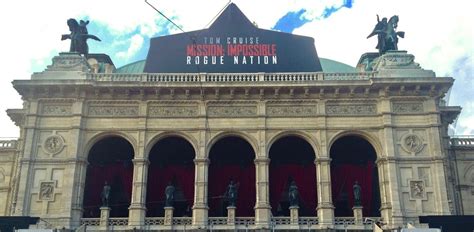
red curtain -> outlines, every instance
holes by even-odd
[[[165,188],[170,182],[174,183],[176,189],[175,194],[175,210],[179,203],[180,204],[184,205],[185,209],[189,206],[190,209],[194,202],[194,165],[169,165],[165,167],[161,167],[158,165],[150,165],[148,170],[147,191],[146,203],[147,211],[147,216],[163,216],[163,210],[165,198]],[[184,199],[179,199],[179,191],[182,191]]]
[[[128,208],[130,205],[132,188],[133,174],[133,166],[131,162],[119,162],[102,166],[96,165],[88,165],[85,190],[83,205],[84,211],[84,217],[100,217],[100,207],[102,206],[101,195],[102,190],[106,181],[111,187],[111,191],[109,203],[109,207],[111,208],[111,217],[128,217]]]
[[[226,215],[226,208],[224,204],[223,196],[231,179],[238,185],[238,192],[236,204],[236,216],[242,217],[254,215],[254,210],[256,194],[255,173],[255,168],[254,164],[240,165],[231,165],[227,164],[223,165],[214,164],[210,163],[209,170],[208,194],[209,198],[209,216],[222,216]]]
[[[367,216],[373,216],[371,214],[375,199],[373,199],[373,181],[378,181],[373,179],[375,169],[373,162],[369,162],[365,165],[349,164],[331,164],[331,174],[332,194],[333,202],[336,208],[336,216],[353,216],[352,208],[354,204],[353,184],[357,181],[361,187],[361,200],[363,208],[363,214]]]
[[[314,164],[301,165],[299,164],[281,164],[274,165],[270,164],[269,188],[270,194],[270,202],[272,209],[273,216],[279,216],[278,207],[280,203],[280,210],[283,210],[288,215],[288,198],[287,194],[288,182],[289,176],[293,179],[297,185],[300,196],[299,205],[299,212],[300,216],[316,216],[317,199],[316,178],[316,169]],[[286,209],[281,209],[282,206]]]

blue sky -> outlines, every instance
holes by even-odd
[[[269,29],[314,37],[318,56],[339,61],[354,66],[362,53],[375,51],[376,38],[366,39],[376,22],[376,16],[389,17],[396,14],[400,17],[399,30],[406,32],[406,37],[400,41],[399,48],[415,55],[416,60],[423,68],[434,70],[438,76],[453,76],[456,80],[449,98],[450,105],[459,105],[463,107],[463,112],[456,124],[456,134],[474,134],[474,85],[471,80],[473,72],[474,17],[467,6],[470,2],[466,0],[440,1],[382,0],[261,0],[257,1],[245,0],[233,0],[251,21],[256,22],[260,28]],[[101,38],[102,42],[89,41],[90,51],[96,53],[105,53],[111,56],[117,67],[146,58],[150,38],[180,32],[142,1],[130,0],[84,0],[80,2],[68,0],[29,1],[27,8],[22,1],[0,1],[0,18],[4,24],[3,31],[9,34],[0,38],[2,71],[4,75],[0,80],[0,89],[6,97],[0,100],[0,137],[17,137],[19,132],[4,111],[10,108],[21,108],[21,98],[12,87],[11,81],[17,79],[29,79],[32,72],[40,72],[51,63],[51,59],[60,52],[68,50],[69,42],[59,40],[61,34],[68,33],[66,22],[67,18],[87,19],[91,21],[88,28],[89,32]],[[176,0],[170,1],[148,0],[186,31],[204,29],[229,0],[216,0],[198,1]]]

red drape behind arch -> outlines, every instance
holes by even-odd
[[[104,165],[105,166],[91,165],[87,168],[87,173],[85,191],[83,205],[84,212],[82,217],[100,217],[100,208],[102,204],[101,199],[101,194],[105,182],[107,181],[111,188],[110,200],[109,205],[111,209],[110,216],[113,217],[128,217],[128,207],[130,207],[133,177],[133,166],[130,161],[127,165],[121,161],[117,163]]]
[[[255,173],[255,164],[249,164],[244,166],[240,165],[216,165],[211,163],[209,170],[208,186],[209,206],[209,216],[222,216],[226,214],[226,209],[223,203],[223,196],[231,179],[238,184],[238,196],[236,204],[236,216],[242,217],[254,215],[254,210],[256,194]]]
[[[176,191],[182,191],[185,201],[181,202],[182,199],[175,195],[176,204],[185,204],[185,207],[192,207],[194,202],[194,165],[169,165],[165,167],[160,167],[156,165],[150,165],[148,170],[147,191],[146,203],[147,211],[147,216],[163,216],[164,212],[163,210],[165,198],[165,189],[170,181],[174,180],[175,182]],[[179,217],[184,215],[175,215]]]
[[[378,181],[373,179],[375,169],[373,162],[367,162],[367,165],[345,164],[331,164],[331,175],[332,193],[333,203],[336,208],[336,213],[340,214],[335,216],[353,216],[352,208],[354,204],[353,186],[356,180],[361,187],[361,198],[364,216],[376,216],[372,214],[374,205],[373,186],[373,181]],[[345,197],[348,201],[343,201]]]
[[[269,174],[270,198],[270,202],[272,209],[273,216],[278,216],[278,206],[282,200],[287,201],[288,199],[287,195],[282,193],[287,192],[288,182],[288,178],[291,176],[296,183],[300,196],[300,207],[299,212],[300,216],[316,216],[317,199],[316,178],[316,169],[314,164],[302,165],[292,164],[270,165]]]

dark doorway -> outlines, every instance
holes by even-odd
[[[193,147],[187,140],[176,136],[161,139],[154,145],[150,151],[149,158],[150,163],[149,166],[147,184],[147,193],[146,204],[148,217],[163,217],[166,196],[165,191],[166,186],[171,184],[175,187],[173,204],[175,217],[192,216],[192,207],[194,199],[194,165],[195,151]]]
[[[342,217],[353,216],[352,208],[354,205],[354,198],[353,187],[356,181],[361,187],[361,198],[364,216],[380,216],[380,197],[378,175],[377,168],[375,164],[376,156],[375,148],[366,140],[360,137],[351,135],[342,137],[335,141],[330,150],[331,164],[331,173],[332,195],[333,203],[335,207],[335,217]]]
[[[295,136],[289,136],[278,139],[271,147],[269,153],[270,160],[269,179],[270,201],[273,215],[278,216],[289,216],[289,205],[288,190],[290,182],[294,180],[298,188],[299,196],[299,216],[316,216],[317,199],[316,178],[315,153],[311,145],[303,139]]]
[[[209,154],[210,163],[208,179],[209,215],[213,217],[226,216],[227,212],[227,203],[224,197],[227,187],[231,181],[236,182],[238,190],[236,204],[236,216],[242,217],[254,215],[254,210],[256,194],[255,181],[255,167],[254,163],[255,155],[253,148],[247,141],[238,137],[225,137],[216,142],[212,147]]]
[[[100,217],[100,208],[102,205],[101,194],[106,181],[111,187],[109,202],[109,207],[111,208],[110,217],[128,217],[128,209],[131,201],[133,174],[133,165],[132,160],[134,156],[134,151],[132,145],[125,139],[117,136],[113,136],[101,140],[94,144],[89,153],[88,158],[89,166],[88,164],[85,186],[85,190],[83,204],[84,212],[83,217],[88,218],[95,218]]]

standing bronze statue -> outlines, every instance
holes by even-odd
[[[69,52],[77,52],[77,53],[86,55],[88,54],[88,50],[87,39],[95,39],[93,40],[101,41],[97,36],[93,35],[89,35],[86,27],[90,21],[86,21],[80,20],[80,24],[74,19],[71,18],[67,20],[67,24],[71,33],[69,34],[63,34],[61,38],[61,40],[71,39],[70,49]]]
[[[398,24],[399,19],[397,15],[392,16],[388,21],[385,17],[381,20],[379,19],[379,15],[377,15],[377,23],[374,28],[372,32],[367,36],[367,39],[377,34],[378,42],[376,47],[379,51],[379,54],[383,54],[389,50],[398,50],[398,37],[404,38],[405,33],[400,31],[401,32],[396,31]]]
[[[290,185],[288,189],[288,194],[289,206],[292,207],[299,206],[299,193],[298,188],[295,181],[293,180],[292,180]]]
[[[361,187],[358,183],[358,181],[355,181],[355,182],[353,186],[354,202],[354,206],[361,206],[362,202],[361,204]]]
[[[103,207],[107,207],[109,206],[109,202],[111,187],[107,182],[105,182],[101,195],[102,205]]]
[[[224,195],[224,198],[227,200],[228,206],[236,206],[237,194],[237,188],[238,188],[236,184],[235,184],[233,180],[231,180]]]
[[[174,204],[174,197],[175,189],[174,185],[170,182],[166,187],[165,190],[165,197],[166,195],[165,203],[165,207],[172,207]]]

